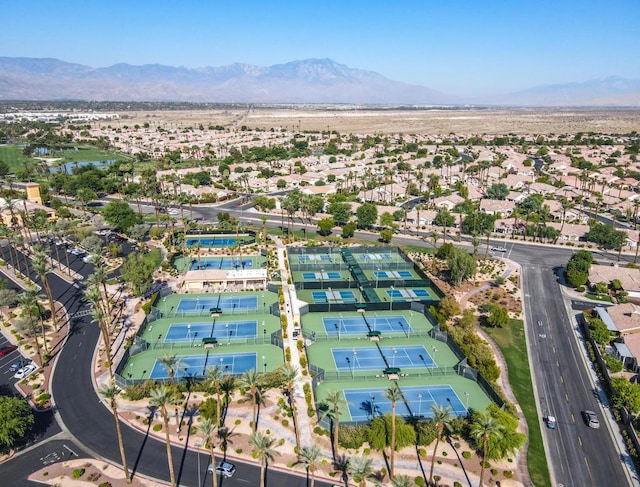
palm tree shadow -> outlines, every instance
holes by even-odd
[[[420,453],[420,449],[417,440],[415,446],[417,460],[425,485],[428,485],[428,481],[427,474],[424,467]],[[406,419],[407,424],[411,425],[414,429],[418,433],[418,423],[420,422],[420,418],[415,416],[411,416]],[[416,438],[418,437],[416,433]]]
[[[458,460],[458,462],[461,467],[466,479],[469,486],[470,487],[472,487],[472,483],[466,470],[464,466],[463,460],[460,455],[457,448],[455,446],[452,442],[450,437],[448,435],[446,438],[447,442],[451,447],[454,451]]]
[[[376,413],[380,414],[380,410],[379,410],[377,405],[371,400],[367,400],[360,403],[360,407],[359,409],[365,412],[370,419],[373,419]]]
[[[155,416],[157,407],[152,406],[148,406],[149,414],[147,417],[148,422],[147,427],[144,438],[140,447],[134,464],[131,473],[131,478],[133,479],[137,471],[138,466],[144,449],[149,436],[150,431],[152,422]]]
[[[189,447],[188,447],[191,434],[191,427],[193,423],[193,417],[198,412],[198,408],[195,404],[184,409],[183,418],[185,414],[188,416],[187,427],[187,432],[186,437],[185,444],[183,449],[178,472],[176,479],[176,484],[180,486],[180,481],[183,470],[186,457]]]

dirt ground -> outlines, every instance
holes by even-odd
[[[120,120],[108,122],[112,126],[119,126],[149,123],[159,125],[181,127],[202,123],[206,125],[243,126],[268,130],[272,128],[302,131],[319,131],[334,130],[344,133],[369,134],[385,134],[392,133],[438,135],[454,133],[460,136],[491,134],[516,134],[520,135],[574,133],[579,132],[628,133],[640,127],[640,110],[571,109],[567,108],[551,109],[547,108],[495,109],[464,108],[458,109],[392,109],[386,110],[365,108],[333,107],[291,106],[280,108],[263,108],[215,110],[133,112],[122,112]]]

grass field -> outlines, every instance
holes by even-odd
[[[523,320],[510,320],[509,326],[502,328],[485,328],[485,331],[489,334],[499,347],[507,362],[509,382],[520,405],[527,421],[529,442],[527,456],[528,468],[532,484],[541,487],[550,487],[551,483],[544,448],[531,380],[530,369],[528,360],[523,361],[521,357],[527,357],[527,352]]]
[[[23,154],[23,148],[17,145],[0,145],[0,160],[8,164],[12,173],[23,168],[25,163],[30,164],[35,164],[35,160]]]
[[[154,267],[155,268],[159,266],[162,262],[162,255],[160,249],[156,248],[151,248],[148,253],[144,254],[143,255],[144,260],[149,261]]]
[[[65,151],[55,155],[54,157],[63,157],[65,161],[69,162],[82,161],[91,161],[124,160],[131,160],[131,156],[122,153],[102,150],[92,146],[78,146],[78,151],[71,150]]]

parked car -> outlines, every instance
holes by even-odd
[[[18,370],[14,375],[13,377],[17,379],[22,379],[26,377],[36,370],[37,368],[36,364],[31,363]]]
[[[594,429],[598,429],[600,426],[599,420],[597,415],[595,412],[588,410],[583,410],[582,413],[583,418],[587,426]]]
[[[32,362],[30,359],[26,359],[22,358],[19,360],[14,362],[10,365],[9,370],[11,372],[15,372]]]
[[[493,252],[507,252],[507,249],[504,247],[501,247],[495,246],[490,248],[490,250]]]
[[[546,417],[546,424],[549,429],[555,429],[556,427],[557,422],[555,417],[550,415]]]
[[[236,466],[228,462],[216,462],[216,469],[217,473],[225,477],[225,478],[229,478],[233,476],[236,470]],[[213,474],[213,467],[211,462],[208,467],[208,472]]]
[[[9,345],[1,348],[0,349],[0,357],[6,356],[7,355],[17,349],[17,345]]]

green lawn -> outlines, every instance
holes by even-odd
[[[23,148],[17,145],[12,144],[10,145],[0,145],[0,160],[8,164],[12,173],[23,168],[25,163],[30,164],[36,163],[33,159],[23,154]]]
[[[144,254],[143,253],[143,258],[147,261],[151,262],[155,268],[159,267],[162,261],[162,255],[160,249],[156,248],[151,248],[148,253]]]
[[[524,324],[522,320],[510,320],[510,324],[503,328],[485,328],[486,332],[490,335],[499,347],[507,362],[509,382],[522,409],[528,425],[529,435],[529,443],[527,457],[528,468],[532,483],[539,487],[551,485],[540,427],[540,420],[537,413],[530,372],[529,361],[521,359],[527,356],[527,351],[525,337]]]
[[[117,159],[118,160],[130,160],[131,157],[123,153],[107,151],[102,150],[93,146],[77,146],[79,150],[67,150],[55,155],[55,157],[63,157],[66,162],[87,161],[97,162]]]

